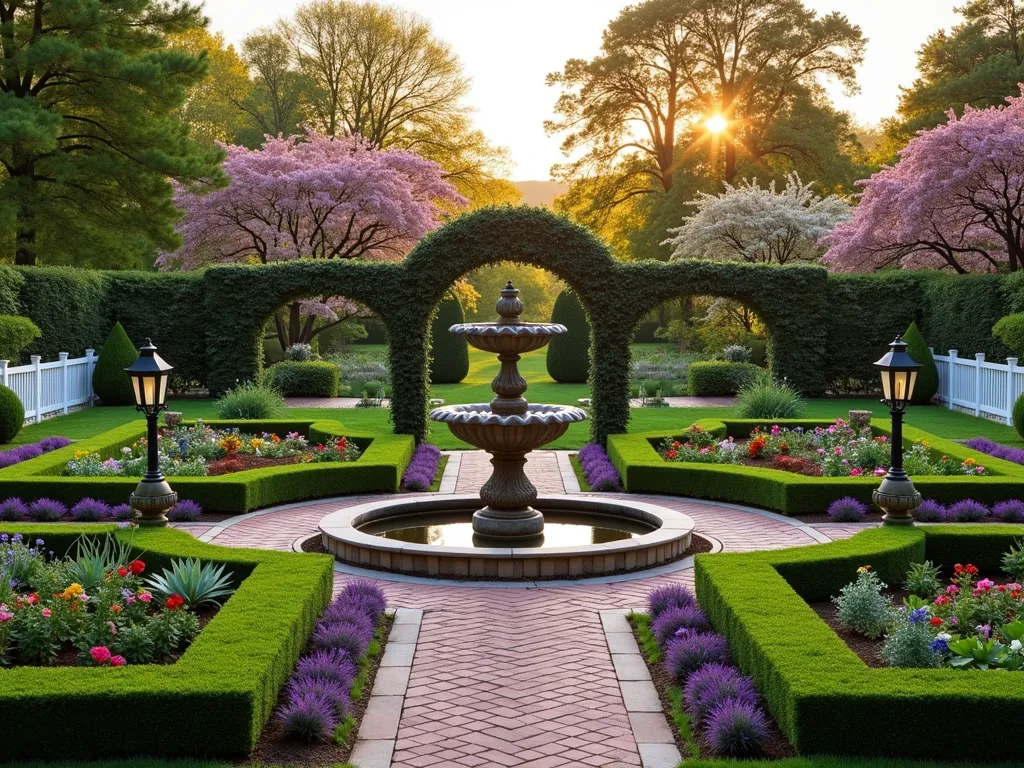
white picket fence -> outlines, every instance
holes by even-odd
[[[92,386],[92,376],[98,357],[93,349],[87,349],[84,357],[69,359],[69,353],[61,352],[57,361],[43,363],[40,356],[32,355],[30,364],[11,367],[8,360],[0,360],[0,383],[12,389],[19,397],[24,407],[26,419],[40,422],[49,414],[67,413],[71,407],[82,405],[91,406],[95,397]]]
[[[1024,391],[1024,367],[1018,365],[1018,358],[1008,358],[1005,364],[986,361],[984,353],[978,353],[972,358],[960,358],[957,350],[950,350],[947,356],[933,354],[939,374],[939,387],[936,399],[945,403],[948,408],[967,410],[977,416],[994,417],[1012,426],[1012,411],[1015,401]]]

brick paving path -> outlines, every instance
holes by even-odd
[[[428,766],[521,766],[525,768],[641,766],[640,756],[615,677],[598,612],[609,608],[641,608],[649,590],[669,582],[692,584],[692,569],[664,576],[576,586],[507,588],[380,581],[393,607],[420,608],[424,614],[390,768],[424,768]],[[815,543],[809,529],[770,517],[721,506],[661,498],[657,501],[694,517],[699,532],[720,540],[727,552],[777,548]],[[347,499],[328,503],[318,502],[252,516],[227,527],[212,527],[206,536],[218,544],[288,550],[298,538],[313,535],[323,515],[363,500]],[[553,451],[534,453],[527,471],[545,494],[562,491]],[[472,492],[489,473],[486,454],[464,453],[456,491]],[[836,538],[854,534],[858,527],[823,526]],[[348,577],[337,574],[339,586]]]

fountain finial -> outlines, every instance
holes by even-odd
[[[523,308],[523,303],[518,297],[519,292],[514,286],[510,279],[504,288],[500,293],[500,297],[496,305],[496,311],[500,318],[498,322],[501,325],[517,325],[521,323],[521,315]]]

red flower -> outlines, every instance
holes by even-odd
[[[97,665],[101,665],[111,660],[111,651],[105,646],[95,646],[90,649],[89,653],[93,660]]]
[[[975,575],[980,571],[975,565],[969,564],[964,568],[968,574]]]
[[[129,572],[125,567],[122,566],[118,568],[118,575],[121,577],[127,577],[127,576]]]
[[[929,620],[931,625],[936,627],[941,626],[943,622],[940,617],[933,617]]]
[[[145,565],[142,561],[138,560],[134,560],[129,564],[128,568],[132,574],[137,575],[142,574],[145,570]]]
[[[954,568],[954,572],[958,574],[962,572],[964,570],[963,565],[958,563],[959,564],[955,564]]]
[[[168,597],[165,603],[165,607],[169,610],[174,610],[183,605],[184,603],[183,598],[176,594]]]

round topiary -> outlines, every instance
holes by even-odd
[[[930,349],[915,322],[912,323],[902,337],[907,345],[907,351],[911,358],[922,365],[917,377],[912,399],[912,404],[929,404],[938,391],[939,382],[937,367]]]
[[[1014,427],[1020,436],[1024,439],[1024,394],[1022,394],[1015,401],[1012,411],[1012,415]]]
[[[24,408],[17,394],[9,388],[0,384],[0,443],[9,443],[21,431],[25,418]]]
[[[135,400],[130,378],[124,369],[132,365],[138,356],[138,351],[119,322],[113,327],[107,340],[103,346],[93,374],[93,390],[100,399],[103,405],[122,405],[133,404]]]
[[[1005,316],[995,323],[991,333],[1016,355],[1024,357],[1024,313],[1016,313]]]
[[[41,332],[37,325],[28,318],[19,316],[0,315],[0,358],[17,362],[21,351],[35,340],[41,336]]]
[[[431,332],[432,344],[430,370],[430,380],[432,384],[448,384],[459,383],[469,374],[469,347],[465,337],[451,334],[448,330],[452,325],[465,322],[465,315],[461,304],[457,297],[450,295],[440,303],[433,319]]]
[[[567,333],[551,337],[547,351],[546,364],[549,375],[558,383],[586,383],[589,375],[590,324],[585,310],[576,295],[568,291],[563,291],[556,299],[552,313],[551,322],[564,325],[567,329]]]

